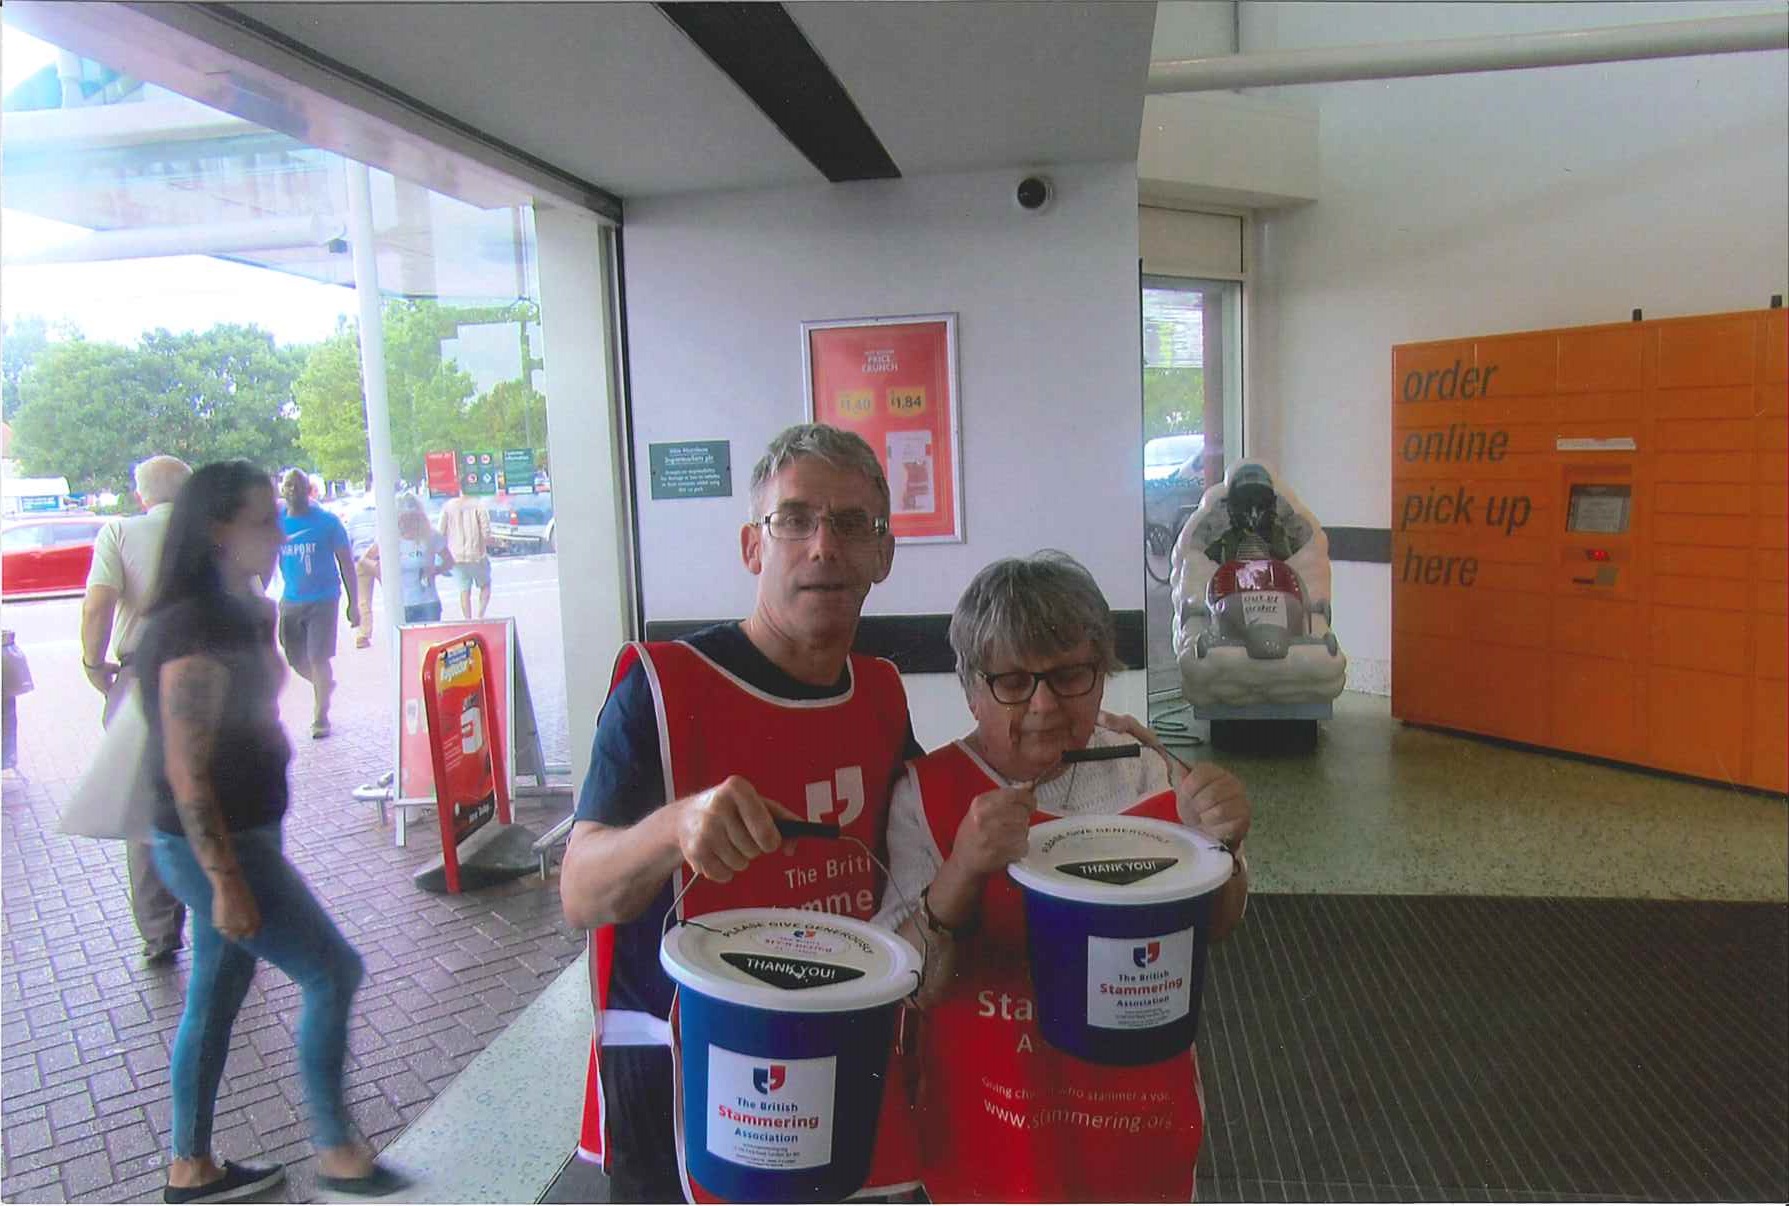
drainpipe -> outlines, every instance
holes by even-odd
[[[1781,13],[1579,30],[1219,56],[1151,63],[1145,91],[1150,94],[1214,91],[1240,88],[1427,76],[1661,58],[1789,49],[1789,13]]]

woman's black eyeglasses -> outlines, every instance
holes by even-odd
[[[1093,690],[1101,677],[1099,666],[1091,662],[1059,667],[1043,672],[1034,672],[1019,670],[996,673],[980,672],[997,702],[1010,706],[1030,701],[1040,682],[1047,682],[1054,695],[1060,700],[1084,696]]]

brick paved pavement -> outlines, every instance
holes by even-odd
[[[57,808],[85,766],[98,734],[98,697],[80,676],[75,649],[21,636],[38,688],[20,701],[20,779],[9,771],[1,784],[4,940],[0,947],[0,1151],[0,1195],[9,1201],[159,1201],[169,1120],[167,1053],[182,1007],[188,956],[164,971],[143,968],[128,906],[122,845],[64,837],[55,830]],[[582,948],[560,919],[556,887],[535,877],[459,899],[424,894],[410,885],[410,873],[440,850],[431,823],[413,825],[408,848],[396,849],[370,806],[353,804],[348,793],[389,765],[389,669],[382,649],[356,653],[344,633],[333,738],[308,741],[309,686],[295,678],[284,691],[283,713],[295,746],[287,852],[366,960],[368,975],[357,999],[350,1038],[348,1094],[357,1122],[376,1146],[392,1139]],[[291,1163],[290,1200],[310,1200],[314,1173],[293,1041],[299,993],[281,973],[263,965],[236,1026],[216,1123],[216,1150],[232,1158],[264,1155]],[[540,832],[560,818],[564,805],[520,807],[517,818]],[[24,609],[8,607],[7,627],[27,628]]]

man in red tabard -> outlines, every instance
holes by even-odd
[[[744,567],[758,578],[755,608],[744,621],[705,628],[679,641],[630,644],[619,654],[562,871],[561,897],[568,922],[592,930],[591,977],[596,1020],[579,1154],[604,1163],[613,1202],[703,1200],[708,1196],[685,1176],[673,1103],[669,1016],[673,987],[657,962],[661,923],[686,885],[677,912],[684,919],[727,908],[774,906],[818,909],[868,920],[877,909],[882,876],[854,845],[807,840],[790,847],[777,833],[777,818],[831,822],[883,853],[889,790],[906,759],[918,756],[899,673],[891,663],[850,653],[865,597],[890,571],[894,550],[888,484],[871,448],[854,434],[810,423],[779,434],[752,475],[750,519],[739,532]],[[885,1098],[868,1192],[909,1188],[917,1172],[911,1117],[897,1086]]]

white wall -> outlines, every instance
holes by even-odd
[[[1160,0],[1156,6],[1156,16],[1151,48],[1151,61],[1221,55],[1235,52],[1236,0]]]
[[[750,469],[776,432],[803,419],[802,320],[955,311],[958,318],[965,544],[900,546],[891,578],[868,597],[868,614],[948,613],[974,572],[995,558],[1053,545],[1073,553],[1096,575],[1114,609],[1141,609],[1141,423],[1135,163],[1051,167],[1057,198],[1043,215],[1024,213],[1011,198],[1019,172],[1000,171],[799,189],[640,200],[627,205],[625,247],[631,386],[635,427],[644,599],[648,620],[738,617],[752,607],[755,581],[739,564],[737,529],[747,514]],[[652,501],[645,470],[652,441],[731,440],[734,496],[715,500]],[[967,720],[954,679],[912,684],[916,728],[927,745],[961,733]],[[1141,674],[1123,676],[1108,702],[1142,712]]]
[[[1638,306],[1648,318],[1764,307],[1789,275],[1789,54],[1774,52],[1262,90],[1257,95],[1315,100],[1321,112],[1321,180],[1315,205],[1257,215],[1253,249],[1250,452],[1271,459],[1325,524],[1384,527],[1390,524],[1390,347],[1412,341],[1624,320]],[[1404,4],[1244,4],[1242,46],[1244,53],[1685,19],[1784,9],[1777,4]],[[1389,659],[1389,566],[1358,566],[1336,575],[1336,627],[1352,660]]]

